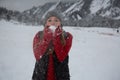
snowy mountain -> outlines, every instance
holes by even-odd
[[[120,34],[119,32],[117,33],[115,28],[106,28],[90,27],[92,28],[79,27],[71,26],[73,27],[67,26],[62,28],[66,31],[69,31],[73,36],[73,40],[72,47],[69,54],[69,63],[71,78],[71,80],[120,80]],[[7,22],[3,20],[1,20],[0,23],[0,49],[0,80],[31,80],[35,64],[35,60],[32,47],[33,41],[33,39],[35,35],[39,30],[43,30],[43,26],[26,26],[19,23],[16,24],[16,22]]]
[[[120,6],[119,8],[118,4],[120,4],[120,0],[119,3],[118,1],[119,0],[97,0],[93,1],[91,6],[90,9],[92,14],[96,14],[100,15],[104,17],[104,16],[107,17],[115,19],[120,19]],[[118,2],[117,4],[115,3],[116,1]],[[96,5],[97,5],[97,6],[96,7]]]
[[[120,1],[116,0],[80,0],[76,2],[67,9],[64,13],[70,15],[68,16],[73,16],[74,18],[72,19],[76,20],[75,19],[79,20],[79,17],[83,18],[90,14],[93,15],[94,14],[95,15],[99,15],[105,17],[116,19],[120,19],[120,6],[117,4],[120,4]]]
[[[64,16],[64,21],[65,19],[64,25],[68,25],[81,26],[96,26],[95,22],[90,22],[95,20],[96,20],[96,17],[99,17],[99,20],[97,26],[102,26],[100,24],[102,23],[100,22],[105,22],[103,23],[102,24],[103,27],[109,26],[110,24],[110,27],[118,27],[120,22],[119,19],[120,21],[120,6],[117,4],[120,4],[120,1],[118,0],[79,0],[76,2],[60,2],[60,1],[56,3],[51,2],[47,3],[42,6],[34,7],[31,9],[27,10],[23,12],[24,15],[32,17],[33,21],[39,23],[37,24],[41,24],[40,22],[41,18],[43,18],[47,12],[52,11],[50,10],[54,10],[60,13]],[[81,24],[81,22],[84,22],[89,24]],[[111,25],[110,21],[112,21],[113,24]],[[28,17],[27,17],[28,19],[30,18]]]
[[[48,12],[52,10],[54,10],[62,14],[64,19],[65,20],[63,24],[65,25],[74,26],[79,26],[90,27],[94,26],[103,27],[119,27],[120,25],[120,0],[77,0],[79,1],[74,2],[76,1],[72,1],[67,2],[69,1],[49,2],[43,5],[39,6],[35,6],[32,8],[28,10],[26,10],[20,14],[17,18],[18,21],[29,24],[35,25],[39,25],[41,24],[41,20],[46,14]]]

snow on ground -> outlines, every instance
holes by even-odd
[[[76,27],[66,27],[68,26],[64,27],[65,30],[71,32],[73,35],[73,44],[69,54],[70,54],[69,64],[70,68],[71,80],[120,80],[120,48],[120,33],[118,33],[117,34],[116,29],[106,28],[100,28],[94,27],[90,28]],[[1,21],[0,22],[0,69],[0,80],[31,80],[32,75],[34,67],[35,61],[35,60],[32,49],[32,43],[34,35],[40,30],[44,29],[43,28],[42,26],[36,27],[38,26],[27,26],[19,24],[20,23],[14,24],[3,20]]]

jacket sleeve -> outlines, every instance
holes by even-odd
[[[33,49],[34,55],[36,59],[37,60],[38,60],[40,55],[39,54],[39,48],[38,47],[40,42],[39,37],[39,31],[35,36],[33,40]]]
[[[60,62],[64,61],[64,60],[67,56],[70,50],[72,43],[72,38],[73,38],[71,34],[67,32],[68,35],[66,39],[65,38],[66,43],[67,44],[63,46],[60,39],[60,36],[58,36],[54,39],[53,43],[54,45],[54,49],[58,59]]]
[[[33,49],[34,55],[37,61],[38,60],[43,56],[43,55],[46,51],[51,39],[51,37],[48,37],[52,34],[48,35],[47,35],[41,39],[40,38],[41,34],[40,36],[40,30],[35,36],[33,40]]]
[[[45,52],[47,48],[47,44],[48,44],[44,39],[40,39],[40,32],[38,32],[35,36],[33,40],[33,49],[34,55],[37,61],[38,60],[39,60]]]

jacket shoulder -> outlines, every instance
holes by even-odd
[[[71,37],[72,38],[73,38],[72,34],[69,32],[65,32],[66,36],[65,34],[65,38]]]
[[[43,35],[43,31],[38,31],[36,35],[37,38],[42,39]]]

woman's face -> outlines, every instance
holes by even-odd
[[[50,25],[55,26],[57,26],[55,27],[61,26],[61,22],[60,21],[57,17],[53,16],[51,17],[49,17],[46,22],[45,26],[52,26]]]

